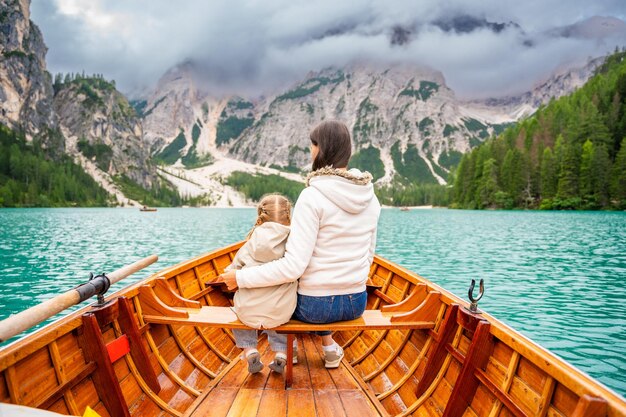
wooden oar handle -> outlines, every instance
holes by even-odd
[[[0,343],[34,326],[81,301],[81,295],[77,288],[73,289],[26,310],[18,313],[0,322]],[[111,284],[118,282],[124,278],[150,265],[158,260],[158,255],[151,255],[129,265],[123,267],[107,275]]]
[[[107,274],[111,284],[112,285],[132,274],[141,270],[150,265],[158,260],[158,255],[151,255],[133,263],[123,267],[111,273]]]

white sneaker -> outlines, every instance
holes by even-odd
[[[271,370],[280,374],[284,373],[284,371],[287,361],[287,357],[285,353],[280,352],[275,355],[275,356],[273,361],[268,365]]]
[[[258,351],[251,351],[245,358],[248,364],[248,372],[252,374],[260,372],[262,370],[264,366],[262,362],[261,361],[260,355]]]
[[[335,344],[336,349],[328,351],[324,350],[325,368],[330,368],[328,369],[338,368],[340,363],[344,356],[343,349],[339,345]]]

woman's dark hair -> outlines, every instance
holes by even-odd
[[[324,121],[314,128],[310,135],[311,142],[320,149],[312,165],[313,171],[329,166],[336,168],[340,168],[347,167],[351,154],[351,140],[349,131],[345,124],[338,121],[331,120],[329,121]]]

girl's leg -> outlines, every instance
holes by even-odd
[[[258,342],[258,334],[256,330],[251,330],[233,329],[233,334],[235,338],[237,347],[244,349],[244,353],[248,352],[252,349],[256,349]]]
[[[275,352],[286,352],[287,344],[287,334],[279,334],[272,330],[266,330],[264,331],[267,335],[271,350]]]
[[[278,334],[277,332],[270,330],[266,330],[265,332],[268,336],[270,347],[276,354],[274,360],[269,365],[270,369],[279,373],[283,373],[286,365],[286,361],[287,357],[286,353],[287,347],[287,335],[283,334]],[[293,363],[297,363],[297,345],[295,339],[293,343],[294,348]]]
[[[244,350],[244,357],[248,363],[248,369],[249,373],[255,373],[260,372],[263,368],[263,363],[261,362],[260,355],[257,349],[258,335],[256,330],[249,330],[233,329],[233,334],[236,341],[236,345]]]

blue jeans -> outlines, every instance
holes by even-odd
[[[367,300],[367,292],[343,295],[323,296],[318,297],[298,294],[296,309],[292,317],[303,322],[317,324],[322,324],[356,319],[362,315],[365,309]],[[315,333],[321,336],[332,334],[331,331],[320,331]]]

